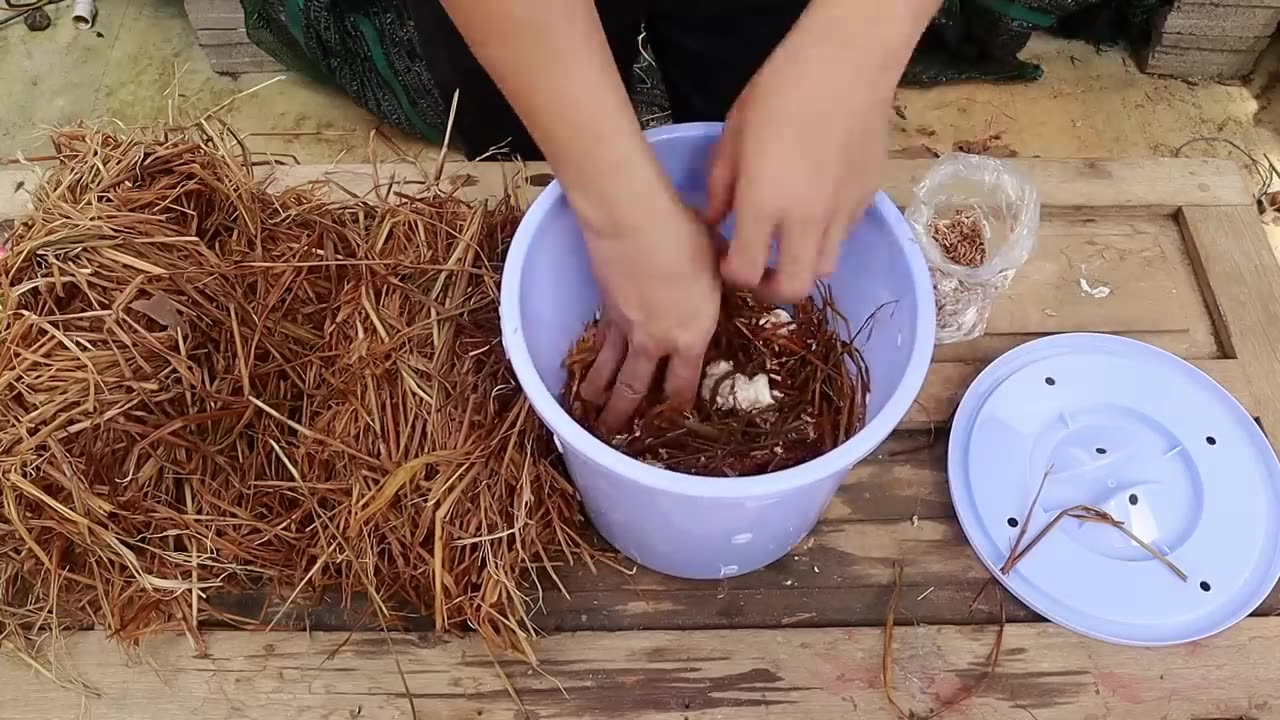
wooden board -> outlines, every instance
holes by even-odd
[[[1117,216],[1172,216],[1183,206],[1252,205],[1253,199],[1250,182],[1235,162],[1220,159],[1154,158],[1135,160],[1070,159],[1025,159],[1010,160],[1035,182],[1046,217],[1099,218]],[[279,188],[302,184],[323,177],[337,182],[357,195],[367,194],[373,186],[374,175],[369,165],[303,165],[279,167],[271,173],[273,184]],[[493,196],[522,169],[512,163],[476,163],[449,162],[446,175],[469,175],[464,194],[472,197]],[[933,164],[928,160],[890,160],[887,166],[882,189],[901,207],[910,202],[913,188]],[[19,181],[31,188],[39,175],[25,167],[0,168],[0,216],[16,216],[30,206],[27,196],[11,190]],[[378,177],[381,183],[399,182],[410,187],[423,181],[423,169],[409,163],[385,163],[379,166]],[[550,169],[545,163],[527,163],[522,171],[547,183]],[[540,188],[534,187],[526,198],[536,194]]]
[[[939,348],[917,403],[905,419],[904,428],[849,474],[811,536],[767,569],[721,582],[689,582],[647,572],[564,568],[559,574],[570,595],[545,594],[536,619],[548,632],[591,631],[576,635],[556,635],[539,645],[543,668],[566,686],[567,698],[548,680],[515,664],[505,666],[534,717],[889,717],[879,686],[881,626],[893,587],[895,562],[904,565],[896,684],[907,705],[924,712],[976,677],[994,630],[957,626],[999,621],[991,599],[970,605],[990,576],[971,551],[954,516],[946,480],[947,422],[972,379],[998,354],[1044,334],[1077,330],[1122,333],[1186,357],[1229,389],[1275,438],[1280,425],[1280,270],[1258,222],[1248,182],[1235,164],[1210,160],[1103,161],[1019,159],[1015,162],[1038,185],[1045,209],[1037,251],[994,311],[989,334],[973,342]],[[954,715],[963,718],[1277,718],[1273,661],[1280,651],[1280,591],[1273,591],[1252,619],[1225,634],[1183,649],[1135,651],[1084,640],[1046,625],[1030,609],[1008,598],[1006,656],[999,676]],[[221,633],[211,635],[212,658],[193,659],[183,639],[161,638],[147,646],[149,663],[128,668],[118,650],[93,632],[72,639],[68,661],[107,694],[88,706],[93,718],[264,717],[270,714],[331,718],[410,716],[386,638],[359,632],[333,660],[321,661],[346,635]],[[482,649],[470,642],[445,643],[399,635],[392,640],[422,718],[520,717]],[[79,714],[80,699],[11,664],[0,667],[0,706],[22,719]],[[424,170],[403,163],[379,166],[376,183],[369,166],[279,168],[269,182],[291,186],[326,175],[357,196],[394,178],[410,191]],[[279,627],[340,630],[356,626],[368,613],[302,594],[283,615]],[[453,164],[449,169],[464,194],[481,197],[501,192],[519,171],[548,179],[546,166]],[[21,215],[37,176],[30,169],[0,169],[0,217]],[[240,616],[269,619],[284,607],[279,594],[216,594],[211,602]],[[885,190],[901,205],[931,163],[896,159],[889,164]],[[1079,279],[1113,289],[1105,299],[1081,293]],[[430,629],[430,618],[405,617],[402,628]]]
[[[992,334],[1105,330],[1115,332],[1146,331],[1188,331],[1192,320],[1183,300],[1191,300],[1189,287],[1180,288],[1170,263],[1180,238],[1176,224],[1164,217],[1105,220],[1091,219],[1046,219],[1040,232],[1035,253],[1019,271],[1012,285],[993,308],[987,331]],[[1112,291],[1106,298],[1097,298],[1082,291],[1081,279],[1092,287],[1105,286]]]
[[[1135,160],[1017,158],[1009,161],[1034,180],[1046,217],[1076,216],[1080,217],[1173,215],[1183,205],[1231,205],[1252,204],[1254,191],[1236,163],[1222,159],[1154,158]],[[304,166],[281,167],[274,173],[279,186],[299,184],[323,175],[334,179],[358,194],[368,192],[373,183],[369,166]],[[934,163],[930,160],[893,159],[887,165],[882,188],[900,207],[910,203],[913,189]],[[468,190],[477,195],[500,192],[504,182],[520,171],[514,164],[484,163],[480,170],[474,164],[454,163],[449,171],[471,175],[474,183]],[[422,173],[410,164],[383,164],[380,176],[384,183],[392,176],[405,183],[421,182]],[[526,164],[526,173],[537,176],[549,173],[549,167],[541,163]]]
[[[1185,207],[1178,216],[1189,240],[1193,260],[1205,284],[1205,293],[1223,336],[1224,344],[1230,354],[1239,358],[1252,382],[1256,411],[1264,428],[1269,431],[1274,445],[1280,446],[1280,386],[1275,373],[1280,362],[1280,307],[1272,298],[1280,298],[1280,272],[1264,231],[1250,207],[1220,208]]]
[[[100,633],[82,633],[68,640],[67,659],[104,697],[82,703],[76,694],[41,681],[0,683],[0,704],[8,718],[263,720],[286,718],[341,720],[536,718],[540,720],[698,720],[716,718],[786,718],[831,719],[895,717],[881,688],[882,631],[878,629],[805,629],[729,631],[589,633],[555,635],[539,644],[542,674],[512,661],[501,665],[528,713],[519,713],[485,649],[475,641],[435,642],[408,636],[332,633],[212,633],[207,658],[194,658],[184,638],[168,637],[148,641],[131,660]],[[1280,619],[1255,619],[1221,635],[1186,647],[1152,650],[1105,645],[1045,624],[1012,625],[1005,631],[999,671],[979,694],[949,716],[988,720],[1110,720],[1280,718],[1280,691],[1275,682],[1275,649],[1280,646]],[[894,692],[903,707],[922,715],[955,697],[979,678],[996,632],[992,627],[904,627],[895,632]],[[7,681],[26,674],[9,660]]]

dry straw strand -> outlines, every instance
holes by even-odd
[[[898,611],[902,587],[902,564],[898,561],[894,565],[894,584],[887,612],[883,635],[882,668],[882,682],[886,701],[901,720],[931,720],[941,716],[979,694],[995,675],[1003,647],[1006,624],[1006,615],[1003,594],[996,586],[997,600],[1000,618],[992,646],[985,659],[986,666],[975,682],[951,696],[935,709],[923,714],[904,709],[893,694],[894,638],[895,619]],[[976,606],[988,585],[984,585],[972,603]]]
[[[1049,465],[1041,480],[1023,519],[1019,531],[1012,544],[1010,552],[1000,569],[1002,575],[1008,576],[1017,565],[1063,520],[1069,518],[1084,522],[1096,523],[1111,527],[1121,532],[1137,545],[1166,567],[1184,582],[1188,581],[1188,575],[1180,567],[1154,547],[1134,534],[1124,523],[1100,508],[1085,504],[1079,504],[1062,509],[1024,545],[1033,514],[1039,503],[1039,499],[1052,473],[1053,465]]]

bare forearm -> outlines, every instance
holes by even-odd
[[[637,213],[634,205],[658,200],[667,189],[659,166],[644,141],[624,87],[617,72],[592,0],[441,0],[477,58],[495,80],[552,165],[582,221],[590,227],[619,223],[619,216]]]

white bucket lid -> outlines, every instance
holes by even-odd
[[[1169,353],[1136,341],[1109,335],[1073,334],[1043,338],[1006,353],[979,375],[958,406],[949,442],[948,473],[954,506],[967,538],[985,565],[1013,595],[1053,622],[1092,638],[1129,645],[1156,646],[1188,642],[1219,632],[1250,614],[1267,596],[1280,576],[1280,461],[1255,421],[1228,392],[1197,368]],[[1188,575],[1186,581],[1115,527],[1066,517],[1005,575],[1000,572],[1019,533],[1025,530],[1022,548],[1063,510],[1078,505],[1092,505],[1110,514]]]

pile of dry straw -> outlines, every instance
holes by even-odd
[[[364,593],[375,611],[369,627],[394,625],[397,611],[431,614],[439,630],[475,627],[490,641],[531,657],[527,594],[534,568],[575,560],[591,563],[574,491],[550,461],[546,436],[510,373],[500,343],[497,303],[501,256],[520,215],[514,201],[466,202],[437,186],[412,194],[387,190],[376,198],[333,201],[328,182],[275,193],[255,182],[240,138],[207,122],[198,127],[115,133],[82,129],[56,133],[57,161],[35,193],[33,213],[15,228],[2,270],[5,311],[0,329],[0,640],[30,651],[62,626],[94,624],[127,641],[157,630],[182,629],[200,649],[199,625],[210,620],[245,626],[270,625],[274,618],[229,618],[210,607],[210,594],[265,585],[292,603],[326,592],[347,600]]]

